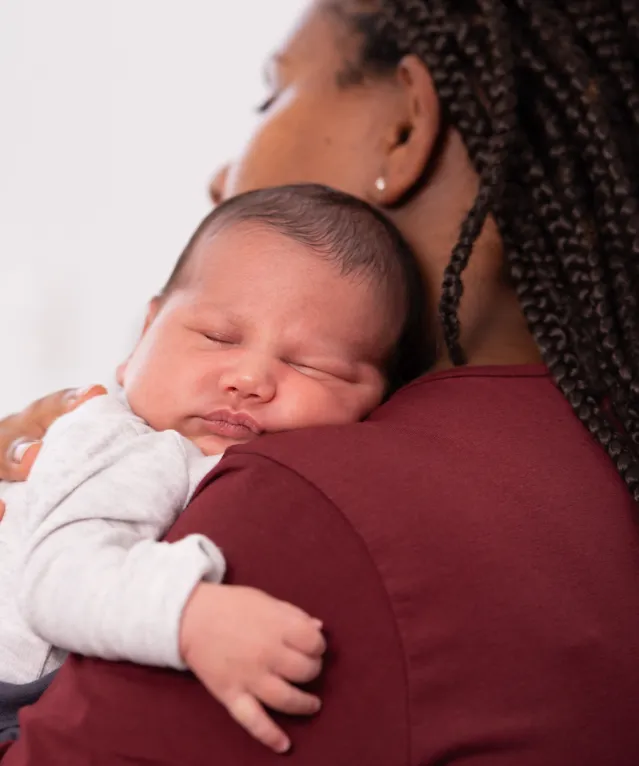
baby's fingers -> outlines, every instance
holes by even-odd
[[[4,501],[0,500],[0,521],[1,521],[4,515],[6,507]]]
[[[277,753],[286,753],[290,748],[290,740],[282,729],[278,727],[265,711],[260,703],[250,693],[242,693],[233,699],[231,703],[226,705],[231,716],[254,738]]]
[[[278,656],[273,659],[270,666],[272,672],[291,682],[300,683],[307,683],[313,680],[320,674],[322,667],[322,658],[309,656],[294,650],[283,647]]]
[[[269,707],[280,712],[291,715],[313,715],[321,709],[321,700],[316,696],[305,692],[273,674],[262,678],[252,691],[259,700]]]
[[[285,642],[288,647],[310,656],[320,658],[325,652],[327,647],[325,639],[322,633],[322,623],[318,620],[311,618],[305,618],[288,628],[284,637]]]

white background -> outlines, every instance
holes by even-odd
[[[63,387],[111,381],[114,368],[134,341],[147,299],[161,286],[178,254],[208,207],[206,187],[213,170],[236,151],[252,125],[253,108],[264,94],[260,74],[263,61],[301,5],[295,0],[0,0],[0,417],[43,394]]]

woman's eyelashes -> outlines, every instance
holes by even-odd
[[[267,112],[271,108],[275,102],[277,98],[277,94],[271,94],[256,107],[256,112],[259,114],[263,114]]]

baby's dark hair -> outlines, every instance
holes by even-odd
[[[405,306],[405,318],[396,347],[388,362],[387,373],[390,392],[425,372],[432,364],[434,357],[431,338],[425,322],[424,289],[418,266],[408,245],[393,224],[371,205],[348,194],[317,184],[298,184],[252,191],[233,197],[211,212],[202,222],[186,246],[160,296],[165,296],[177,287],[184,278],[186,267],[197,244],[203,235],[211,235],[235,224],[248,223],[262,225],[293,239],[334,264],[344,276],[359,274],[386,286],[389,297],[401,295]]]

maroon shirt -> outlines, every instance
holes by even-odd
[[[639,536],[635,523],[637,510],[613,468],[540,367],[476,368],[427,376],[401,392],[364,424],[269,437],[228,453],[170,533],[171,541],[198,531],[219,543],[231,562],[230,582],[254,585],[299,605],[325,621],[332,651],[325,676],[315,687],[324,698],[324,710],[312,720],[280,719],[294,738],[295,751],[284,761],[249,738],[190,675],[72,657],[42,700],[22,715],[23,736],[2,760],[2,766],[232,766],[288,763],[306,766],[409,766],[444,764],[483,766],[637,766],[639,762]]]

